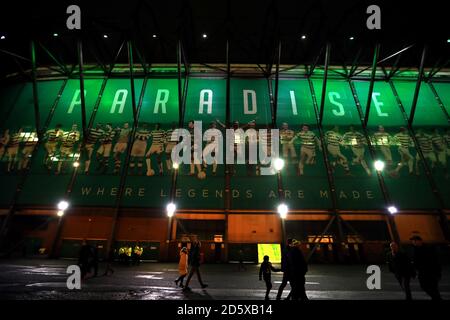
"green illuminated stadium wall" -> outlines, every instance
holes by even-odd
[[[72,158],[65,162],[61,173],[56,174],[57,160],[50,171],[44,166],[45,144],[41,143],[31,162],[31,168],[17,203],[26,206],[53,206],[58,199],[66,196],[74,206],[115,206],[120,176],[113,173],[114,163],[112,150],[107,173],[97,172],[98,160],[93,156],[88,176],[83,173],[86,157],[82,151],[79,167],[73,181],[73,188],[68,195],[73,173]],[[366,145],[364,157],[371,171],[370,177],[360,164],[352,164],[353,153],[347,144],[339,148],[348,161],[351,175],[346,175],[342,166],[337,165],[332,176],[336,187],[337,207],[344,210],[383,209],[386,205],[378,178],[373,169],[373,160]],[[282,173],[282,184],[287,202],[292,209],[332,209],[332,200],[322,151],[317,148],[314,163],[305,165],[304,176],[297,176],[297,162],[291,158]],[[85,83],[87,116],[92,125],[111,123],[114,128],[121,127],[126,122],[133,126],[133,114],[129,79],[86,79]],[[305,79],[281,79],[279,85],[277,125],[287,122],[290,128],[298,132],[304,123],[319,137],[315,102],[320,105],[323,81],[319,78],[309,81]],[[352,125],[356,131],[363,132],[361,117],[356,102],[360,101],[361,113],[365,112],[369,85],[369,81],[353,81],[357,97],[353,96],[350,82],[331,78],[327,84],[322,128],[324,133],[338,126],[341,134],[346,133]],[[135,79],[136,101],[139,108],[139,127],[145,124],[152,128],[159,122],[165,131],[178,121],[178,84],[176,79]],[[79,99],[79,80],[38,81],[38,93],[41,125],[48,125],[47,129],[52,129],[59,123],[66,132],[76,123],[81,133],[81,113]],[[371,136],[381,124],[389,134],[394,135],[406,122],[404,111],[409,115],[412,103],[415,81],[393,80],[393,86],[398,95],[398,102],[390,83],[378,80],[375,84],[367,131]],[[259,129],[271,124],[272,115],[267,79],[232,78],[230,91],[231,121],[236,120],[243,124],[255,119]],[[189,176],[189,165],[182,165],[175,195],[180,209],[225,209],[225,170],[223,165],[218,166],[217,175],[213,176],[209,166],[205,180]],[[191,78],[188,84],[184,122],[202,120],[204,129],[217,119],[224,123],[226,116],[226,80],[218,78]],[[278,198],[277,176],[248,176],[246,166],[240,165],[231,179],[231,209],[256,209],[273,210]],[[440,208],[424,170],[423,163],[417,162],[419,175],[409,175],[405,166],[395,178],[383,172],[384,182],[391,201],[403,209],[431,209]],[[0,121],[1,135],[7,128],[13,134],[21,127],[27,132],[35,132],[35,120],[32,85],[26,83],[3,88],[0,93]],[[122,155],[120,173],[126,172],[126,192],[120,205],[126,207],[164,207],[170,194],[171,176],[166,170],[163,175],[146,176],[128,173],[128,168],[124,168],[125,156]],[[443,135],[449,127],[447,116],[439,104],[429,84],[424,82],[421,86],[413,128],[416,132],[421,129],[430,135],[435,128]],[[1,160],[0,206],[6,207],[11,203],[22,176],[20,172],[6,172],[8,159],[5,154]],[[440,197],[445,201],[445,208],[450,208],[449,184],[442,164],[438,162],[432,172]],[[450,111],[450,83],[433,83],[446,111]],[[248,115],[243,112],[243,89],[255,91],[257,103]],[[199,105],[200,93],[203,89],[211,89],[213,105],[211,115]],[[168,96],[165,113],[154,113],[158,90],[163,90]],[[394,168],[400,160],[397,145],[390,145]],[[332,164],[335,160],[324,146],[323,151]],[[378,148],[374,146],[376,157],[384,159]],[[295,148],[299,157],[300,144],[296,139]],[[74,156],[81,145],[81,137],[74,150]],[[156,157],[152,158],[152,168],[157,168]],[[410,153],[416,157],[417,151],[411,146]],[[120,100],[125,98],[122,110]],[[448,168],[448,152],[446,158]]]

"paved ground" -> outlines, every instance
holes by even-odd
[[[83,282],[81,290],[67,290],[66,285],[67,276],[66,267],[75,261],[61,260],[1,260],[0,265],[0,299],[132,299],[142,299],[146,300],[169,299],[179,300],[186,299],[213,299],[217,300],[238,299],[249,299],[256,300],[263,299],[265,292],[264,283],[258,280],[258,265],[247,265],[247,271],[237,271],[237,265],[232,264],[214,265],[203,265],[201,269],[204,280],[209,286],[206,290],[201,290],[195,277],[191,284],[192,292],[184,293],[174,285],[173,281],[177,275],[177,264],[145,263],[138,266],[129,267],[116,265],[114,276],[92,278]],[[307,293],[310,299],[364,300],[369,299],[403,299],[404,295],[400,290],[395,278],[382,265],[382,290],[368,290],[366,286],[366,266],[362,265],[339,266],[335,265],[310,265],[310,271],[307,275]],[[450,299],[450,269],[447,265],[440,285],[441,291],[444,299]],[[412,283],[413,299],[429,299],[426,295],[422,293],[416,279]],[[282,274],[273,275],[274,289],[278,289]],[[272,289],[271,298],[275,298],[276,291]],[[104,266],[100,265],[100,274],[102,274]]]

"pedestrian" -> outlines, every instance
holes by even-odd
[[[292,292],[291,296],[292,300],[298,300],[307,301],[308,299],[306,293],[305,284],[306,280],[305,276],[308,270],[308,266],[300,247],[301,244],[298,240],[294,239],[292,241],[292,247],[287,255],[288,259],[288,278],[291,286]]]
[[[259,281],[264,280],[264,281],[266,285],[266,291],[265,300],[269,300],[269,294],[272,287],[271,276],[271,272],[277,272],[281,271],[281,269],[277,269],[273,267],[271,262],[269,260],[269,256],[265,255],[261,264],[259,271]]]
[[[414,252],[413,263],[418,275],[418,279],[421,287],[423,291],[427,293],[433,300],[441,300],[441,296],[438,288],[438,284],[441,278],[441,267],[435,250],[431,247],[424,244],[422,239],[419,235],[415,235],[410,239],[414,248]]]
[[[114,268],[113,270],[112,265],[113,261],[114,263],[115,249],[110,249],[108,255],[106,262],[106,267],[105,271],[104,276],[108,276],[109,272],[111,272],[111,276],[114,272]]]
[[[238,271],[244,270],[245,271],[246,269],[244,265],[244,254],[242,249],[239,249],[238,254]]]
[[[178,287],[178,283],[180,283],[179,285],[182,289],[183,287],[183,281],[186,276],[188,272],[188,255],[187,248],[183,247],[180,252],[180,256],[178,268],[179,273],[179,277],[175,280],[175,283]]]
[[[415,277],[415,271],[411,261],[407,254],[402,250],[401,250],[396,242],[390,242],[390,251],[387,256],[387,261],[389,269],[395,276],[401,287],[406,295],[406,300],[412,300],[412,297],[410,287],[410,279]]]
[[[94,270],[93,278],[98,276],[98,272],[99,258],[98,253],[99,245],[94,245],[96,246],[91,247],[92,252],[92,256],[91,263],[89,269],[93,268]]]
[[[207,287],[207,284],[204,284],[201,278],[200,269],[199,271],[200,265],[200,249],[201,245],[200,241],[196,240],[194,240],[191,247],[189,256],[188,260],[190,267],[190,269],[186,283],[183,289],[183,291],[189,291],[191,290],[189,286],[190,281],[194,273],[198,274],[197,275],[198,280],[200,284],[203,289]]]
[[[78,263],[81,273],[81,279],[85,279],[90,270],[90,264],[92,256],[92,250],[91,246],[87,243],[86,239],[83,239],[79,254]]]
[[[288,254],[290,249],[291,249],[292,244],[292,240],[291,238],[287,240],[287,243],[283,251],[282,255],[281,266],[281,270],[283,273],[282,283],[281,283],[279,288],[278,291],[276,299],[280,301],[283,292],[289,280],[288,277]],[[285,300],[289,300],[291,296],[291,292],[290,291],[288,295]]]

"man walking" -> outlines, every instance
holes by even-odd
[[[292,239],[292,247],[289,251],[288,256],[288,277],[291,285],[292,291],[292,300],[298,300],[305,301],[309,300],[306,294],[305,284],[306,280],[305,276],[308,270],[307,262],[301,250],[299,241]]]
[[[189,291],[191,290],[189,286],[190,281],[195,272],[197,275],[198,280],[201,286],[201,288],[206,288],[208,284],[204,284],[201,278],[201,275],[199,270],[200,264],[200,249],[201,245],[199,240],[194,240],[191,247],[188,260],[191,268],[184,288],[183,287],[183,291]]]
[[[414,247],[414,254],[413,263],[416,270],[417,270],[419,282],[422,289],[424,291],[434,300],[441,300],[440,291],[439,293],[438,284],[441,278],[441,267],[439,263],[437,255],[433,248],[430,247],[423,244],[423,241],[421,237],[417,235],[410,238]]]
[[[410,287],[410,279],[415,277],[415,272],[411,261],[405,252],[401,250],[396,242],[391,242],[390,247],[391,251],[387,254],[387,261],[389,269],[395,276],[406,295],[406,300],[412,300],[411,292]]]
[[[289,251],[290,251],[292,244],[292,239],[287,239],[287,244],[283,251],[282,255],[281,264],[281,270],[283,273],[282,283],[281,283],[279,288],[278,291],[276,299],[280,301],[283,292],[289,280],[288,275],[288,266],[289,268],[288,261]],[[290,294],[286,297],[286,301],[290,299],[291,293],[289,293]]]

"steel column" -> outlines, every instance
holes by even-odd
[[[399,97],[396,89],[392,81],[390,79],[389,82],[392,91],[396,99],[398,105],[400,109],[403,114],[404,118],[408,125],[408,130],[410,135],[414,142],[414,146],[421,161],[429,183],[432,191],[441,208],[437,209],[439,217],[439,222],[445,238],[448,241],[450,241],[450,232],[447,217],[443,210],[445,203],[442,197],[439,192],[426,159],[424,156],[416,137],[415,132],[412,126],[408,120],[408,116],[401,101]]]
[[[324,75],[322,89],[322,93],[320,105],[319,114],[319,126],[323,125],[322,124],[324,111],[325,98],[326,92],[326,88],[328,76],[329,63],[330,55],[330,47],[331,47],[330,43],[327,43],[326,48],[325,56],[324,71]]]
[[[422,51],[421,61],[420,63],[419,72],[417,80],[412,103],[411,110],[408,121],[409,125],[412,126],[414,119],[417,103],[421,85],[422,80],[423,76],[424,66],[427,50],[427,46],[425,45]]]
[[[84,70],[83,53],[82,42],[80,38],[77,43],[78,55],[79,73],[80,87],[81,109],[82,119],[82,123],[83,137],[86,137],[88,133],[87,130],[86,108],[85,97],[84,76]]]
[[[316,116],[318,126],[320,141],[322,148],[322,154],[324,161],[325,167],[327,171],[327,177],[330,193],[332,204],[332,218],[335,218],[336,222],[338,228],[337,241],[339,245],[338,252],[340,252],[344,243],[344,235],[340,218],[337,207],[337,203],[336,190],[332,171],[327,154],[326,146],[324,136],[323,130],[319,117],[319,112],[314,87],[309,76],[308,81],[310,89],[313,104]],[[312,251],[316,249],[316,245],[312,250]]]
[[[383,175],[377,171],[377,176],[378,180],[383,196],[386,206],[391,205],[391,199],[386,186]],[[376,157],[376,153],[372,145],[367,128],[367,123],[365,117],[362,123],[362,128],[367,144],[372,161],[375,161]],[[394,220],[392,216],[385,215],[386,220],[390,231],[391,231],[391,237],[395,242],[399,243],[400,239],[396,225]],[[362,118],[362,111],[360,101],[353,83],[349,78],[349,85],[351,89],[361,120]],[[373,83],[371,83],[371,87],[372,87],[369,91],[369,100],[371,100],[371,94],[370,90],[373,90]],[[366,116],[369,111],[366,107]],[[376,52],[379,48],[378,44],[377,47]],[[374,56],[374,63],[376,59]],[[376,63],[375,66],[376,69]]]
[[[371,76],[368,95],[365,113],[363,123],[363,127],[366,128],[368,123],[370,112],[371,103],[374,84],[375,79],[377,62],[379,51],[380,45],[376,44],[373,58]]]

